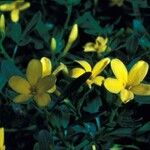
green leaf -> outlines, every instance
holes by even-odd
[[[145,133],[150,131],[150,121],[148,122],[141,127],[136,131],[136,134],[141,135],[141,134],[145,134]]]
[[[5,75],[4,76],[1,72],[0,75],[0,92],[5,85],[7,81]]]
[[[132,55],[133,55],[137,52],[138,46],[138,41],[139,43],[138,38],[139,37],[135,34],[132,35],[128,38],[126,42],[126,46],[127,52],[128,52]]]
[[[118,129],[117,129],[109,133],[109,135],[111,135],[121,137],[130,137],[132,134],[132,130],[134,129],[130,128],[120,128]]]
[[[8,36],[10,36],[15,43],[16,41],[17,45],[21,39],[21,31],[22,33],[21,25],[18,23],[12,23],[10,26],[10,30],[8,34]]]
[[[135,99],[135,101],[139,103],[140,104],[150,104],[150,96],[136,96]]]
[[[42,16],[40,11],[38,11],[38,12],[34,14],[34,15],[28,24],[23,32],[22,37],[24,37],[35,28],[37,23],[41,20],[41,16]]]
[[[8,60],[3,60],[1,63],[1,71],[3,75],[4,75],[7,80],[12,76],[14,75],[18,75],[23,76],[21,71],[16,67],[14,63]]]
[[[99,110],[100,106],[102,106],[102,103],[100,98],[99,97],[92,99],[88,100],[87,105],[83,107],[83,110],[90,113],[97,113]]]
[[[50,149],[51,141],[51,136],[49,132],[45,130],[41,130],[39,133],[38,137],[39,149],[42,150],[49,150]]]

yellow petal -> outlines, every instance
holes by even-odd
[[[29,2],[25,2],[25,4],[24,2],[22,6],[21,4],[18,8],[21,12],[22,11],[30,7],[30,3]]]
[[[70,76],[73,78],[77,78],[86,72],[85,71],[85,70],[81,68],[75,68],[70,71]]]
[[[27,78],[31,85],[35,85],[42,76],[42,65],[40,61],[36,59],[32,59],[28,64],[27,68],[26,73]]]
[[[96,39],[96,43],[103,45],[106,45],[108,41],[108,38],[104,38],[100,36],[99,35]]]
[[[104,81],[104,77],[100,76],[98,76],[93,79],[93,83],[94,83],[99,86],[101,86],[103,81]]]
[[[14,9],[15,9],[15,3],[12,3],[8,4],[4,4],[0,5],[0,11],[10,11]]]
[[[4,128],[0,128],[0,148],[3,147],[4,143]]]
[[[113,59],[111,62],[111,68],[113,72],[117,79],[121,81],[124,85],[126,85],[128,78],[128,72],[125,66],[122,62],[123,61],[121,61],[118,59]]]
[[[15,91],[22,94],[29,94],[30,93],[30,89],[31,87],[28,81],[25,79],[19,76],[13,76],[9,79],[9,83],[8,81],[10,87]]]
[[[28,101],[32,96],[33,95],[27,95],[21,94],[17,96],[16,96],[13,101],[16,103],[23,103]]]
[[[130,89],[134,94],[139,95],[143,95],[147,96],[150,95],[150,85],[148,84],[140,84],[135,86]]]
[[[93,78],[100,74],[109,63],[110,63],[110,59],[109,58],[105,58],[96,63],[92,71],[92,76]]]
[[[89,88],[91,89],[92,88],[93,80],[89,79],[87,79],[86,82],[87,83]]]
[[[131,91],[124,89],[122,91],[121,89],[120,95],[121,101],[124,103],[126,103],[133,99],[134,99],[134,95]]]
[[[53,86],[53,87],[48,90],[48,93],[52,93],[56,91],[56,85]]]
[[[131,69],[129,73],[128,85],[135,86],[133,85],[137,85],[141,82],[141,80],[142,82],[145,77],[148,71],[149,66],[147,62],[146,64],[146,62],[141,60],[142,61],[138,61]]]
[[[76,59],[76,62],[80,64],[84,69],[86,72],[91,72],[92,69],[90,65],[87,61],[81,60],[77,61]]]
[[[11,20],[16,23],[17,22],[19,21],[19,10],[17,9],[15,9],[11,11]]]
[[[97,48],[97,52],[100,53],[104,52],[106,50],[107,46],[108,45],[103,45],[105,46],[100,46]]]
[[[36,95],[34,98],[34,99],[39,107],[43,107],[48,106],[48,105],[51,100],[50,95],[46,93],[42,93],[44,94]]]
[[[60,65],[54,70],[52,74],[55,75],[56,75],[61,71],[66,74],[68,74],[68,69],[66,65],[60,62]]]
[[[96,51],[95,46],[95,44],[91,42],[89,42],[85,44],[83,48],[84,48],[84,52],[91,52]]]
[[[52,68],[52,64],[50,59],[46,57],[42,57],[40,61],[41,61],[42,65],[42,75],[43,77],[51,74]]]
[[[55,85],[56,81],[56,76],[52,75],[48,76],[46,76],[42,78],[37,82],[36,87],[38,91],[38,93],[42,93],[47,91],[53,87]]]
[[[111,78],[107,78],[104,82],[104,85],[107,90],[112,93],[116,93],[116,94],[120,92],[124,87],[123,88],[122,82],[119,81],[119,80]]]

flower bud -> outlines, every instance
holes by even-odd
[[[5,33],[5,18],[3,14],[0,16],[0,34],[3,36]]]
[[[71,44],[77,39],[78,35],[78,25],[76,24],[74,24],[71,31],[69,36],[68,43],[72,43]]]
[[[52,37],[51,40],[50,45],[50,49],[51,47],[52,52],[55,52],[57,46],[56,39]]]

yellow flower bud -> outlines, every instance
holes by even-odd
[[[0,32],[1,34],[5,34],[5,18],[3,14],[0,16]]]
[[[56,39],[55,38],[51,38],[50,47],[53,53],[54,52],[55,52],[57,46]]]
[[[76,24],[74,24],[71,31],[69,36],[68,43],[72,43],[77,39],[78,35],[78,25]]]
[[[78,25],[76,24],[74,24],[70,33],[68,41],[65,48],[63,52],[63,56],[66,55],[66,54],[71,47],[73,43],[74,43],[78,36]]]

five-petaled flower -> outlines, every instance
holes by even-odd
[[[26,77],[27,79],[22,78],[24,77],[18,76],[12,76],[9,80],[9,85],[12,89],[18,93],[20,94],[14,98],[14,102],[18,103],[22,103],[32,98],[34,99],[38,106],[42,107],[47,106],[51,99],[49,94],[48,91],[54,88],[56,82],[56,78],[55,75],[42,76],[42,64],[39,60],[35,59],[32,59],[29,63],[27,67],[26,73]]]
[[[141,60],[139,61],[135,64],[133,66],[128,73],[127,69],[123,63],[123,62],[118,59],[113,59],[111,62],[111,68],[116,78],[107,78],[104,83],[104,85],[109,92],[116,93],[120,93],[120,97],[122,102],[125,103],[129,102],[130,100],[134,99],[134,94],[137,95],[150,95],[150,85],[141,83],[145,77],[148,71],[149,65],[145,61]]]
[[[5,4],[0,5],[0,11],[10,11],[11,12],[10,16],[11,14],[11,20],[14,22],[18,22],[19,21],[19,17],[20,11],[22,11],[30,7],[30,3],[28,2],[23,1],[25,0],[18,0],[20,1],[16,0],[17,1]]]
[[[77,78],[86,72],[91,72],[92,74],[89,79],[88,78],[86,82],[88,85],[90,89],[92,84],[97,84],[95,85],[101,86],[102,82],[104,81],[104,77],[99,75],[109,63],[110,61],[110,59],[109,58],[105,58],[96,63],[94,67],[93,66],[93,70],[90,64],[86,61],[82,60],[78,61],[75,61],[80,64],[83,67],[78,67],[71,70],[70,72],[70,76],[74,78]]]
[[[4,139],[4,128],[0,128],[0,150],[5,150]]]
[[[84,52],[97,52],[98,54],[102,53],[106,51],[107,47],[108,38],[104,38],[100,36],[99,35],[96,39],[95,43],[91,42],[86,43],[83,48],[84,48]]]

